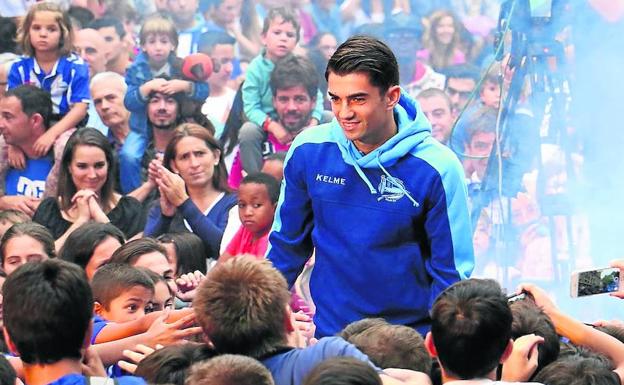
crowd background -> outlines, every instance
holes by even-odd
[[[156,12],[175,26],[175,52],[180,60],[198,51],[210,55],[215,71],[208,79],[192,79],[187,103],[194,100],[211,127],[214,140],[190,129],[176,140],[189,136],[204,142],[224,174],[214,175],[214,187],[196,192],[180,166],[181,182],[163,166],[144,161],[145,146],[131,151],[129,155],[140,153],[139,162],[124,163],[124,151],[119,152],[121,185],[127,180],[123,173],[133,169],[129,186],[116,189],[121,194],[133,193],[158,179],[159,201],[147,215],[152,196],[138,192],[144,207],[125,208],[126,216],[111,222],[147,217],[146,235],[157,236],[172,231],[157,218],[173,207],[182,213],[176,226],[195,230],[213,260],[227,247],[220,239],[232,239],[240,221],[229,234],[224,223],[238,215],[226,212],[237,204],[234,193],[243,174],[257,172],[246,164],[242,133],[246,73],[254,59],[268,48],[263,20],[276,7],[291,7],[299,28],[292,53],[307,57],[315,68],[324,111],[331,111],[324,74],[326,62],[340,43],[353,34],[369,33],[386,42],[395,52],[401,69],[401,86],[417,99],[432,124],[433,137],[452,148],[464,166],[472,213],[476,264],[474,276],[495,278],[511,292],[520,281],[535,281],[559,298],[560,307],[582,319],[621,317],[611,298],[570,299],[567,291],[571,270],[608,265],[610,260],[622,257],[619,239],[624,222],[620,195],[623,178],[618,154],[623,130],[617,115],[621,84],[622,52],[617,38],[624,30],[617,1],[600,8],[582,0],[561,2],[562,23],[552,35],[537,44],[561,43],[561,55],[547,57],[548,73],[561,84],[552,88],[543,105],[536,101],[540,84],[523,79],[517,102],[507,113],[507,122],[498,119],[520,63],[510,51],[516,40],[512,30],[497,38],[501,2],[496,0],[157,0],[66,0],[56,2],[69,16],[76,38],[75,49],[89,66],[90,94],[78,102],[88,104],[88,124],[110,138],[112,128],[94,104],[96,91],[113,83],[92,86],[98,73],[113,72],[126,77],[127,95],[150,80],[142,77],[136,85],[128,69],[139,62],[145,44],[139,31]],[[15,42],[20,21],[34,1],[8,0],[0,4],[0,86],[11,85],[11,70],[22,54],[33,56]],[[188,224],[205,209],[200,198],[219,193],[229,198],[218,219],[219,234],[211,226]],[[74,227],[45,224],[56,230],[57,252],[69,240]],[[165,163],[176,158],[176,145],[170,154],[158,140],[154,120],[153,159],[163,152]],[[240,138],[242,175],[234,185],[223,180],[236,162]],[[202,35],[221,32],[233,40],[202,47]],[[110,195],[111,201],[89,209],[92,220],[120,199]],[[193,214],[183,207],[184,182],[191,200],[202,210]],[[116,223],[129,239],[139,232],[134,223]],[[60,218],[72,217],[71,206],[67,201],[55,210]],[[491,166],[499,161],[489,155],[500,145],[501,175]],[[495,141],[504,122],[509,130],[502,144]],[[49,221],[49,211],[34,217],[38,223]],[[126,102],[127,109],[147,120],[145,108],[133,111]],[[143,130],[129,116],[130,132]],[[109,160],[110,147],[97,144]],[[71,200],[78,187],[72,190],[60,200]],[[232,45],[232,50],[217,51],[215,46]],[[9,151],[9,166],[19,164]],[[203,82],[208,84],[209,94],[201,93]],[[201,118],[192,117],[184,120],[201,124]],[[41,202],[47,208],[56,202],[56,194],[51,202]],[[324,116],[318,115],[316,123],[324,122]],[[260,163],[266,165],[275,159],[269,158]],[[187,84],[175,85],[186,91]],[[287,146],[289,140],[277,140]]]

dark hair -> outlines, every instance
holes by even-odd
[[[512,315],[505,296],[497,282],[490,279],[470,279],[455,283],[440,294],[433,305],[431,312],[431,334],[441,365],[445,371],[460,379],[470,379],[484,377],[498,366],[499,361],[510,342],[511,334]]]
[[[308,58],[292,55],[288,55],[276,62],[275,67],[270,76],[270,85],[273,95],[276,96],[278,90],[286,89],[297,86],[302,86],[306,91],[309,97],[313,99],[316,98],[318,91],[318,75],[313,64]]]
[[[210,133],[207,129],[199,125],[191,123],[184,123],[176,128],[172,137],[166,148],[163,162],[164,166],[171,170],[171,162],[176,158],[176,147],[180,140],[186,137],[194,137],[204,141],[207,147],[213,151],[219,151],[219,160],[218,164],[215,168],[212,180],[213,187],[217,190],[227,192],[231,191],[227,181],[228,175],[224,160],[224,154],[219,143]]]
[[[103,17],[95,20],[89,24],[88,28],[91,28],[97,30],[104,28],[110,27],[114,27],[116,34],[119,36],[120,40],[124,38],[126,32],[123,25],[121,21],[115,18],[108,16],[110,17]]]
[[[49,127],[53,109],[52,105],[51,96],[49,92],[30,84],[24,84],[17,87],[7,90],[4,97],[8,97],[12,96],[20,100],[22,111],[29,117],[36,113],[42,116],[44,127],[47,131]]]
[[[12,366],[8,360],[4,355],[0,355],[0,385],[14,385],[17,376],[15,370]]]
[[[262,35],[265,35],[270,27],[270,24],[278,18],[282,19],[284,23],[291,23],[293,27],[296,32],[296,41],[298,42],[300,38],[300,24],[297,16],[294,12],[290,7],[277,7],[269,9],[269,10],[264,20],[262,31]]]
[[[484,106],[479,108],[470,119],[467,125],[467,133],[466,137],[467,143],[470,143],[474,135],[478,133],[496,133],[496,128],[498,113],[496,109],[491,107]]]
[[[384,323],[372,326],[360,332],[350,336],[347,340],[367,355],[374,364],[381,368],[395,368],[408,369],[418,371],[425,373],[429,373],[431,369],[431,359],[425,347],[423,338],[418,332],[411,328],[403,325],[392,325],[385,322]]]
[[[397,61],[395,56],[391,49],[379,39],[370,36],[362,35],[357,35],[350,38],[339,46],[330,59],[325,72],[325,78],[328,79],[330,73],[342,76],[354,73],[363,73],[367,75],[371,85],[379,88],[381,94],[385,93],[390,87],[399,85],[399,70]]]
[[[361,333],[367,330],[372,327],[387,324],[386,320],[382,318],[365,318],[360,320],[352,322],[345,327],[338,335],[344,339],[348,341],[353,336]]]
[[[49,230],[41,224],[30,222],[18,223],[13,225],[5,232],[0,241],[0,265],[4,265],[5,254],[8,241],[14,238],[22,236],[28,236],[38,241],[42,246],[44,251],[49,258],[54,258],[56,255],[54,239]]]
[[[169,243],[173,244],[176,254],[177,259],[176,264],[176,276],[197,271],[198,270],[205,274],[207,271],[207,265],[206,261],[207,255],[205,247],[202,240],[195,234],[187,232],[185,233],[166,233],[159,236],[156,240],[161,243]]]
[[[17,47],[16,41],[17,33],[17,26],[15,22],[12,18],[8,17],[0,17],[0,52],[7,52],[16,53]]]
[[[600,361],[594,358],[584,357],[576,355],[561,358],[551,363],[545,367],[535,376],[534,381],[548,385],[620,385],[620,380],[618,375]]]
[[[210,55],[216,45],[233,45],[236,43],[236,39],[228,34],[224,32],[220,31],[208,31],[201,34],[198,40],[197,51],[198,52]]]
[[[77,130],[71,135],[66,144],[61,160],[58,184],[58,195],[60,198],[60,206],[63,211],[67,210],[73,205],[71,201],[77,190],[69,170],[75,151],[78,146],[91,146],[99,148],[104,152],[108,167],[107,172],[107,178],[99,193],[100,202],[105,212],[109,211],[113,206],[115,178],[116,162],[113,154],[113,150],[107,138],[99,131],[93,128],[88,127]]]
[[[76,30],[84,28],[92,22],[95,18],[93,13],[87,8],[73,5],[69,7],[67,12],[69,16],[72,20],[76,22],[74,26]]]
[[[84,271],[74,264],[56,259],[50,259],[37,263],[28,263],[21,266],[8,277],[3,287],[4,302],[3,307],[4,325],[11,340],[15,345],[21,360],[27,364],[52,364],[64,359],[80,360],[82,349],[92,316],[93,306],[93,297]]]
[[[190,373],[185,383],[187,385],[274,385],[274,381],[272,376],[268,369],[261,363],[255,359],[242,355],[224,354],[196,364],[191,368]]]
[[[445,89],[448,84],[448,80],[451,78],[466,78],[474,80],[476,82],[479,80],[480,74],[479,68],[473,65],[469,64],[460,64],[458,65],[453,65],[446,68],[440,72],[446,76]]]
[[[284,325],[284,315],[290,296],[286,281],[282,274],[272,266],[268,260],[257,260],[255,256],[243,255],[218,264],[211,270],[200,286],[193,302],[198,324],[220,353],[243,354],[257,358],[272,352],[286,342],[286,331]]]
[[[96,271],[91,281],[91,285],[94,301],[99,303],[105,310],[110,310],[110,305],[112,301],[120,296],[124,293],[136,286],[140,286],[152,291],[154,291],[154,284],[150,277],[144,272],[128,264],[116,263],[110,263],[103,266]]]
[[[370,365],[365,362],[352,357],[333,357],[322,362],[313,369],[304,380],[303,385],[381,385],[382,383],[380,376]]]
[[[125,236],[118,228],[110,223],[102,223],[91,221],[80,226],[69,235],[59,253],[59,258],[76,264],[85,269],[97,247],[108,238],[115,238],[122,246],[125,242]]]
[[[145,379],[150,384],[164,384],[183,385],[192,365],[197,362],[203,361],[215,356],[216,353],[210,348],[203,344],[188,343],[181,345],[170,345],[158,350],[144,358],[138,365],[134,374]]]
[[[533,375],[534,376],[544,367],[557,359],[560,350],[559,339],[552,321],[532,300],[524,300],[516,301],[510,305],[513,317],[512,328],[512,338],[515,339],[528,334],[534,334],[544,338],[544,342],[538,345],[538,365]]]
[[[248,175],[243,178],[240,185],[253,183],[260,184],[266,186],[267,192],[270,199],[272,203],[277,203],[280,193],[280,183],[272,176],[268,174],[261,172],[257,172]]]
[[[166,251],[162,245],[152,238],[140,238],[127,242],[114,252],[109,263],[118,263],[132,265],[142,256],[154,252],[158,252],[162,254],[166,257]]]

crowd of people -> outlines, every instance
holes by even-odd
[[[72,0],[10,1],[0,4],[0,260],[3,341],[0,374],[2,384],[67,385],[114,378],[120,384],[228,385],[233,384],[429,384],[464,383],[621,384],[624,377],[624,324],[615,320],[586,325],[559,309],[545,291],[563,285],[569,270],[592,265],[589,220],[570,197],[583,180],[584,133],[567,126],[565,140],[547,141],[557,110],[532,103],[532,84],[523,87],[513,105],[505,105],[521,66],[495,48],[500,1],[431,0]],[[577,9],[604,14],[624,10],[609,2]],[[575,47],[566,28],[558,35],[569,52]],[[624,288],[613,294],[624,299]]]

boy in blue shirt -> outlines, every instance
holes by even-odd
[[[23,363],[24,382],[30,385],[82,385],[90,382],[90,375],[105,377],[104,369],[87,350],[90,344],[88,334],[91,329],[91,322],[93,298],[85,273],[79,266],[57,259],[50,259],[39,263],[29,263],[20,267],[7,279],[3,288],[4,300],[4,332],[7,344],[12,353],[19,355]],[[119,385],[141,385],[146,383],[141,379],[136,377],[120,377],[115,380]],[[91,361],[83,364],[83,357]]]
[[[277,140],[284,144],[290,143],[294,139],[293,135],[277,121],[277,115],[273,105],[273,96],[270,85],[270,78],[276,62],[292,53],[299,39],[299,31],[300,27],[296,15],[286,8],[272,8],[265,19],[262,34],[262,42],[265,47],[260,55],[252,60],[247,69],[245,82],[242,87],[242,95],[244,111],[248,121],[241,126],[239,137],[240,151],[243,168],[248,174],[260,171],[262,164],[262,146],[265,132],[273,134]],[[317,103],[310,120],[310,125],[316,125],[321,121],[323,110],[323,96],[319,91],[316,99]]]
[[[147,125],[146,108],[150,93],[155,92],[161,92],[169,96],[182,91],[195,101],[202,102],[208,97],[208,85],[204,82],[194,82],[181,80],[181,65],[180,60],[175,54],[175,50],[178,44],[178,34],[173,23],[169,20],[161,16],[154,16],[145,21],[140,32],[140,42],[142,51],[137,57],[126,73],[127,92],[124,101],[125,107],[131,112],[130,121],[130,127],[131,131],[126,140],[120,154],[120,176],[122,192],[126,194],[136,189],[142,184],[141,177],[141,160],[149,138]],[[165,81],[164,77],[172,79]]]

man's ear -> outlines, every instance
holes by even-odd
[[[19,353],[15,345],[11,339],[7,330],[6,325],[3,329],[3,332],[6,343],[6,345],[10,353],[14,355],[19,357]]]
[[[399,101],[401,94],[401,90],[400,86],[396,85],[389,88],[386,93],[386,102],[387,110],[392,110],[394,107]]]
[[[99,302],[95,301],[94,304],[94,309],[93,311],[95,315],[101,316],[103,311],[104,311],[104,308]]]
[[[437,351],[434,344],[433,337],[430,331],[426,334],[425,341],[425,346],[428,352],[431,357],[435,358],[438,356]]]
[[[514,345],[513,339],[510,339],[499,361],[502,364],[508,359],[511,354],[513,350],[513,343]]]
[[[43,129],[45,132],[46,127],[44,125],[44,120],[42,115],[38,113],[33,113],[30,117],[29,119],[33,127]]]

